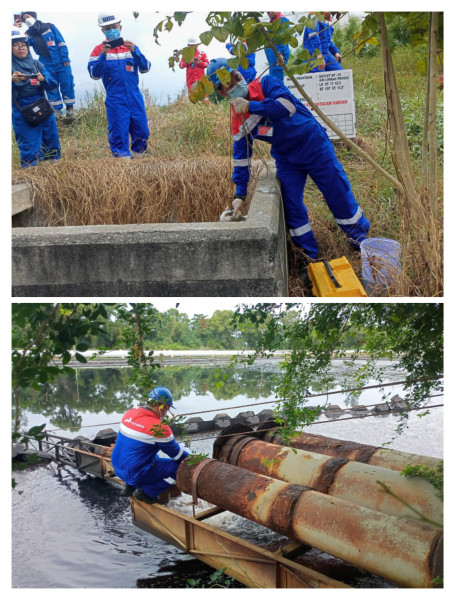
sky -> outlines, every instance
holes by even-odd
[[[140,11],[137,6],[131,6],[132,10],[126,11],[124,2],[123,9],[114,13],[121,18],[122,30],[122,37],[135,43],[152,64],[150,72],[140,75],[140,86],[148,90],[155,104],[165,104],[175,99],[186,86],[185,80],[186,70],[176,67],[174,72],[168,65],[168,59],[172,54],[174,49],[181,49],[187,45],[188,37],[197,36],[210,28],[205,22],[207,12],[195,12],[187,16],[181,27],[175,24],[171,32],[164,31],[159,37],[160,46],[154,42],[153,31],[156,25],[172,12],[155,12],[149,9]],[[95,89],[103,90],[101,81],[96,82],[90,78],[87,68],[88,59],[94,47],[101,43],[105,38],[97,24],[98,13],[104,10],[101,4],[96,11],[74,10],[70,12],[61,10],[62,5],[57,5],[59,10],[37,10],[38,1],[33,7],[38,13],[38,19],[44,22],[51,22],[58,28],[68,46],[75,86],[77,105],[82,106]],[[230,57],[223,43],[213,39],[208,48],[201,43],[200,50],[206,52],[208,58]],[[257,58],[258,65],[266,66],[265,54],[261,51]],[[133,9],[140,13],[136,20],[133,15]],[[11,19],[16,9],[9,14]],[[24,24],[22,30],[27,31]]]
[[[94,5],[83,1],[72,4],[70,12],[61,3],[38,1],[30,5],[38,14],[38,19],[44,22],[51,22],[59,29],[68,47],[75,84],[76,106],[84,105],[87,100],[87,94],[92,96],[93,90],[103,90],[102,82],[92,80],[88,74],[87,65],[90,54],[94,47],[103,41],[104,36],[97,24],[98,14],[106,10],[115,12],[121,19],[123,37],[137,44],[141,51],[150,61],[152,65],[148,73],[140,75],[140,85],[149,91],[150,95],[156,104],[162,105],[174,100],[186,87],[185,80],[186,70],[176,67],[174,71],[168,67],[168,59],[175,49],[181,49],[186,46],[189,37],[197,36],[210,28],[205,21],[207,13],[204,9],[198,10],[198,5],[207,9],[208,4],[195,1],[188,6],[179,7],[177,2],[172,1],[171,6],[176,7],[166,12],[157,12],[152,10],[153,4],[135,0],[130,10],[125,11],[125,3],[112,2],[107,5],[96,5],[96,10],[87,10],[86,7]],[[159,45],[154,42],[153,31],[155,26],[175,10],[194,10],[186,18],[181,27],[175,24],[171,32],[163,31],[159,36]],[[209,58],[229,57],[225,44],[213,39],[209,46],[200,45],[199,49],[205,52]],[[264,51],[259,51],[256,56],[256,68],[259,75],[268,66]],[[11,2],[9,10],[9,17],[13,22],[13,13],[20,13],[23,7]],[[140,13],[136,19],[133,15],[133,10]],[[216,5],[216,10],[222,10],[223,6]],[[287,6],[292,10],[292,1]],[[115,10],[116,5],[120,7],[119,11]],[[248,3],[248,10],[253,4]],[[23,30],[27,29],[24,23]]]

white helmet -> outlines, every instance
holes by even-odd
[[[113,24],[120,23],[121,19],[116,15],[111,13],[100,13],[98,17],[98,23],[99,27],[103,27],[104,26]]]
[[[13,28],[12,31],[12,42],[16,41],[17,40],[22,40],[28,42],[28,38],[25,33],[20,30],[17,28]]]
[[[193,37],[189,37],[191,38],[188,38],[187,45],[189,46],[193,45],[197,45],[201,43],[200,42],[197,38]]]

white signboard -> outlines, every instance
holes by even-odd
[[[353,86],[352,69],[343,69],[345,70],[296,75],[295,77],[306,93],[320,109],[347,137],[352,138],[356,137],[354,92]],[[337,135],[313,112],[309,104],[303,98],[290,78],[285,75],[284,82],[293,95],[300,99],[325,129],[330,139],[338,139]]]

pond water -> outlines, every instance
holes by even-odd
[[[128,499],[120,497],[117,490],[105,482],[83,474],[72,468],[52,463],[14,474],[18,486],[12,493],[12,586],[20,588],[128,588],[141,587],[144,580],[159,582],[152,587],[172,587],[172,576],[184,580],[197,570],[193,559],[181,551],[132,525]],[[117,431],[122,412],[142,401],[137,388],[131,384],[129,369],[79,369],[76,375],[62,378],[39,393],[32,391],[25,400],[27,407],[21,418],[22,428],[44,423],[58,435],[73,437],[80,434],[92,439],[98,431],[108,426]],[[262,363],[252,368],[238,370],[220,389],[216,384],[217,367],[167,367],[161,371],[157,383],[168,386],[174,392],[178,414],[185,414],[206,410],[217,411],[200,415],[208,420],[217,412],[226,412],[233,416],[244,410],[258,411],[273,407],[274,374],[279,370],[277,364]],[[396,415],[387,416],[331,422],[324,417],[317,423],[307,428],[308,432],[380,446],[391,439],[398,422]],[[442,458],[443,446],[443,408],[434,408],[423,418],[411,412],[408,429],[391,444],[393,448]],[[233,532],[248,532],[249,541],[262,545],[269,543],[278,535],[229,512],[212,518],[210,522]],[[190,448],[196,452],[212,454],[213,436],[195,436]],[[191,515],[191,497],[185,495],[171,501],[170,506]],[[365,390],[358,403],[369,404],[384,401],[379,390]],[[399,381],[403,377],[390,365],[384,365],[389,381]],[[346,407],[344,394],[322,399]],[[390,396],[402,392],[402,387],[398,384],[386,389]],[[334,365],[334,374],[343,372],[342,363]],[[432,403],[442,404],[443,398],[435,398]],[[254,407],[233,408],[250,404]],[[322,391],[315,382],[314,390]],[[200,508],[207,506],[200,500]]]

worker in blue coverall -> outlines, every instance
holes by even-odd
[[[74,82],[67,45],[62,35],[55,25],[51,23],[44,23],[37,19],[37,13],[33,11],[25,11],[20,14],[20,19],[16,24],[20,27],[24,22],[28,27],[26,32],[32,48],[42,63],[58,84],[54,90],[47,90],[47,97],[55,112],[60,115],[65,104],[67,117],[72,116],[74,111],[75,95]]]
[[[124,497],[133,495],[137,499],[150,503],[157,502],[160,495],[169,490],[176,482],[176,474],[181,462],[190,455],[190,451],[182,444],[177,443],[169,426],[161,421],[174,405],[171,391],[167,387],[158,386],[151,390],[146,405],[130,409],[123,415],[118,436],[111,457],[112,465],[117,476],[125,482],[125,486],[121,493]],[[159,451],[165,453],[169,458],[157,456]]]
[[[28,43],[28,37],[18,29],[12,29],[12,122],[16,140],[19,148],[22,169],[36,165],[42,160],[58,160],[60,156],[60,144],[55,114],[51,114],[42,124],[31,126],[24,118],[21,111],[24,107],[30,105],[39,99],[45,97],[45,92],[55,88],[57,83],[42,64],[31,56]]]
[[[233,152],[234,165],[233,178],[236,188],[232,205],[234,210],[233,217],[239,214],[246,195],[250,174],[250,165],[254,138],[271,143],[271,155],[275,159],[278,177],[280,181],[286,221],[293,242],[304,249],[310,260],[318,258],[318,247],[303,200],[306,179],[309,174],[322,193],[337,223],[346,234],[353,249],[358,250],[360,243],[366,238],[370,225],[355,199],[348,179],[341,164],[337,159],[332,144],[325,131],[302,102],[293,96],[286,86],[273,77],[266,76],[247,85],[239,72],[228,67],[225,59],[220,58],[211,61],[206,71],[220,96],[231,99],[231,120],[234,143]],[[216,71],[223,67],[231,74],[231,82],[225,86],[221,84]]]
[[[265,48],[265,53],[270,67],[269,71],[269,75],[273,76],[283,82],[284,80],[284,71],[282,67],[277,64],[277,59],[272,49],[270,48]],[[275,46],[284,64],[287,64],[290,53],[289,44],[276,43]],[[267,12],[271,23],[279,21],[282,23],[290,22],[281,12]]]
[[[107,39],[93,49],[89,60],[88,67],[90,76],[97,81],[101,78],[106,91],[106,98],[105,103],[108,122],[108,136],[110,147],[115,158],[140,158],[146,153],[149,131],[144,100],[139,88],[139,73],[146,73],[150,70],[151,64],[132,41],[124,40],[122,45],[111,48],[109,42],[113,42],[120,37],[122,26],[119,18],[113,13],[101,13],[98,18],[98,24]],[[131,135],[131,153],[129,140]]]
[[[309,51],[310,55],[314,54],[316,50],[319,50],[318,58],[322,57],[323,61],[320,65],[312,68],[309,72],[344,70],[340,63],[341,59],[341,55],[337,46],[333,43],[332,38],[334,29],[328,21],[332,18],[327,14],[325,23],[315,18],[313,28],[306,27],[304,31],[303,46]],[[309,64],[315,64],[311,60]]]
[[[237,69],[241,74],[247,83],[251,82],[256,78],[255,59],[255,53],[245,54],[245,58],[248,59],[248,67],[246,70],[239,65]],[[235,52],[235,47],[233,44],[229,43],[225,46],[232,56],[237,56]],[[246,42],[242,42],[246,52],[248,51],[248,48]],[[242,58],[241,56],[238,58]]]

